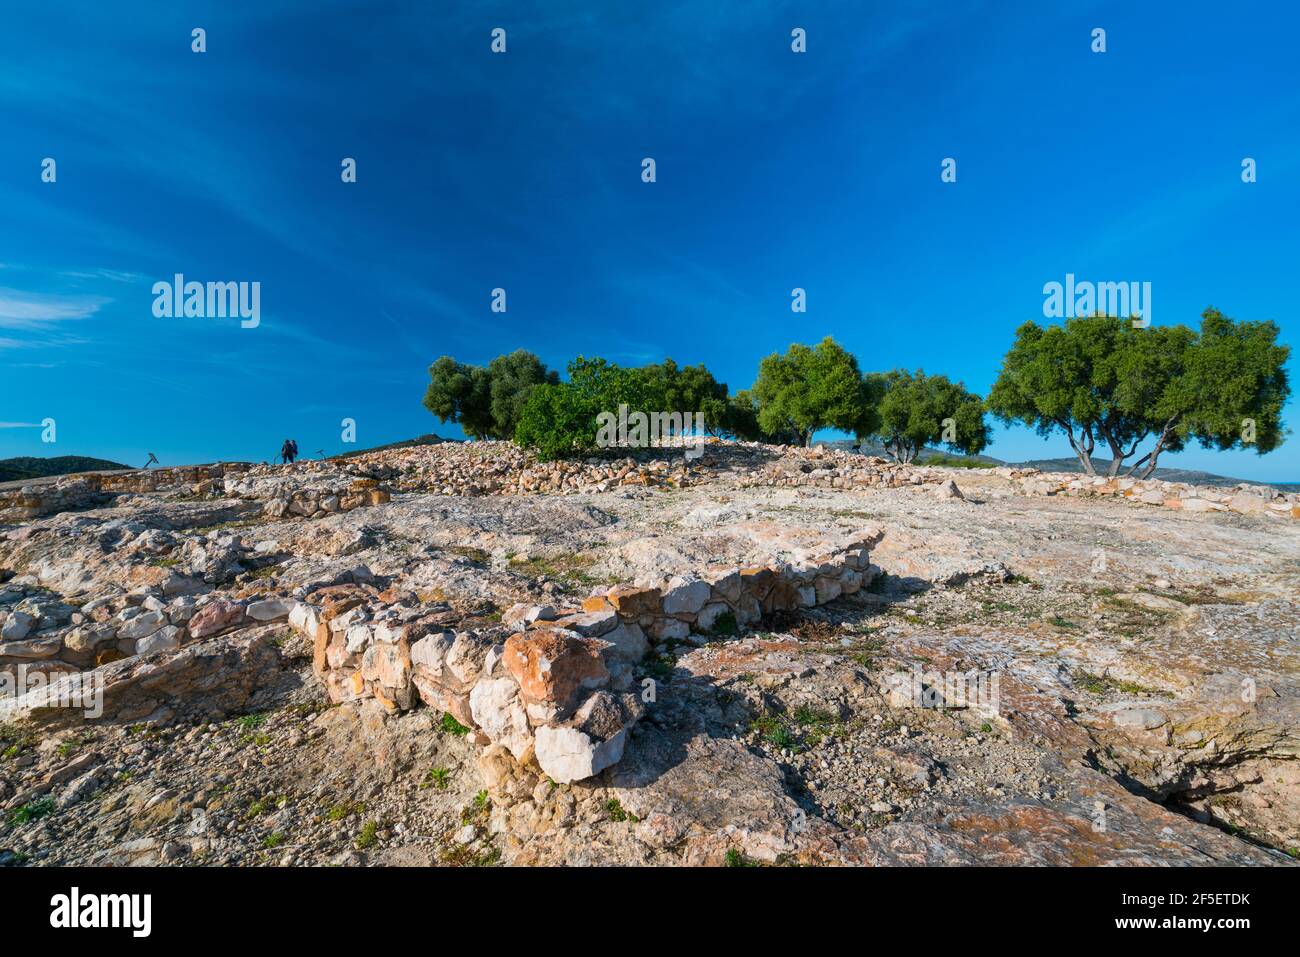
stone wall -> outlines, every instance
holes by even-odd
[[[110,497],[102,492],[94,476],[80,477],[48,484],[36,484],[8,489],[0,489],[0,523],[16,523],[67,510],[89,507],[107,502]]]
[[[1232,487],[1219,487],[1151,479],[1091,477],[1067,473],[1045,473],[1034,470],[998,469],[998,473],[1012,479],[1024,495],[1051,495],[1113,497],[1148,506],[1159,506],[1193,512],[1231,512],[1300,520],[1300,493],[1284,493],[1267,486],[1242,483]]]
[[[318,517],[361,507],[382,504],[391,499],[389,491],[373,478],[357,478],[338,472],[318,474],[312,470],[296,473],[243,463],[226,463],[201,466],[164,468],[123,473],[91,473],[61,477],[54,481],[34,483],[13,489],[0,490],[0,522],[20,522],[64,511],[109,505],[117,495],[166,493],[191,496],[226,496],[265,500],[264,514],[275,519],[284,516]]]
[[[264,500],[263,514],[271,519],[293,516],[314,519],[363,507],[383,504],[391,501],[391,493],[374,479],[351,479],[344,477],[333,481],[319,480],[303,485],[286,479],[274,480],[226,480],[224,491],[230,497]]]
[[[814,606],[857,591],[873,576],[868,551],[882,536],[875,530],[832,551],[788,564],[714,568],[700,575],[674,577],[656,585],[618,586],[598,590],[575,608],[515,605],[504,615],[500,629],[455,632],[420,617],[420,611],[360,586],[333,586],[294,606],[288,622],[314,642],[313,666],[334,703],[373,697],[393,712],[424,704],[447,713],[472,731],[478,743],[507,750],[521,765],[535,762],[553,781],[565,783],[589,777],[620,761],[628,732],[644,713],[650,679],[637,680],[635,667],[657,646],[679,642],[697,643],[729,634],[772,613]]]

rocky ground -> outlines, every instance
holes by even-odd
[[[321,463],[243,473],[229,482],[130,493],[0,527],[0,671],[103,672],[109,681],[104,719],[85,722],[71,709],[33,713],[0,692],[0,863],[349,864],[1181,863],[1290,864],[1300,848],[1300,527],[1281,498],[1189,509],[1168,502],[1215,501],[1192,491],[1094,490],[1008,470],[857,470],[851,456],[776,449],[714,450],[703,460],[618,461],[556,472],[503,450],[431,447],[351,460],[344,475]],[[618,763],[592,778],[561,785],[432,707],[394,713],[372,698],[331,706],[312,668],[312,648],[284,619],[294,601],[342,583],[405,599],[455,628],[507,634],[506,612],[518,603],[574,605],[595,588],[684,574],[721,562],[778,561],[805,542],[870,530],[884,532],[869,559],[879,570],[869,587],[810,609],[777,613],[728,634],[693,634],[656,643],[636,673],[654,689]],[[267,506],[309,486],[320,496],[355,494],[352,508]],[[962,700],[965,675],[995,684],[992,696]],[[353,479],[384,483],[388,495],[349,491]]]

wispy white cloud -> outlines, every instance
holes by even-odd
[[[0,429],[38,428],[42,427],[40,423],[17,422],[8,422],[0,421]]]
[[[68,278],[97,280],[101,279],[121,283],[133,283],[142,281],[147,278],[139,273],[105,268],[96,268],[87,270],[66,270],[60,274]]]
[[[20,330],[39,330],[50,325],[70,320],[79,320],[91,317],[110,300],[99,296],[80,296],[52,295],[27,292],[6,288],[0,288],[0,328]]]

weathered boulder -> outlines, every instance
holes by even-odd
[[[607,642],[553,629],[541,629],[513,635],[505,643],[502,662],[518,684],[525,702],[554,707],[562,712],[574,707],[581,692],[605,686],[611,680],[605,657],[611,647]]]

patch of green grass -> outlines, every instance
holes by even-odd
[[[54,812],[56,805],[53,797],[45,796],[24,804],[10,812],[8,816],[8,823],[12,826],[29,823],[45,817]]]
[[[433,788],[437,790],[446,790],[448,786],[450,777],[450,771],[444,767],[436,767],[428,771],[424,779],[419,785],[419,789]]]
[[[283,832],[275,831],[264,838],[262,844],[265,849],[273,849],[278,847],[284,843],[286,836]]]
[[[59,745],[56,750],[59,756],[64,757],[68,757],[95,740],[95,734],[88,732],[81,732],[73,735],[68,739]]]
[[[34,746],[35,739],[31,732],[11,724],[0,724],[0,759],[12,759],[27,748]]]
[[[979,730],[983,733],[990,733],[994,730],[992,726],[989,722],[983,722]]]
[[[866,670],[874,670],[879,667],[878,656],[883,653],[885,644],[884,639],[872,638],[866,638],[856,644],[849,658]]]
[[[333,806],[326,811],[325,816],[326,820],[330,822],[338,822],[354,814],[358,815],[364,813],[365,805],[358,802],[344,802]]]
[[[462,737],[468,734],[470,729],[462,724],[449,713],[444,713],[440,723],[441,732],[458,737]]]
[[[1137,683],[1119,680],[1106,676],[1101,676],[1082,670],[1074,670],[1073,675],[1074,681],[1085,690],[1095,695],[1103,696],[1109,693],[1116,693],[1132,695],[1150,695],[1164,697],[1170,697],[1169,693],[1143,686]]]
[[[461,811],[461,824],[474,824],[483,822],[488,816],[490,807],[488,791],[486,789],[478,792],[470,804]]]
[[[440,862],[449,866],[458,867],[489,867],[500,864],[501,852],[497,847],[490,847],[482,852],[474,850],[470,845],[461,845],[457,844],[443,850],[440,854]]]
[[[1080,626],[1074,622],[1059,616],[1053,616],[1047,621],[1055,627],[1065,630],[1078,630]]]
[[[594,556],[576,553],[545,557],[535,557],[522,560],[511,560],[510,566],[512,570],[533,578],[549,578],[557,581],[569,589],[581,586],[588,587],[599,584],[611,584],[613,581],[590,575],[588,569],[597,562]]]
[[[724,860],[726,867],[755,867],[759,866],[758,862],[749,859],[740,849],[732,848],[727,851]]]
[[[480,548],[465,546],[448,546],[443,550],[449,553],[465,558],[477,564],[486,564],[490,562],[492,556],[488,552]]]
[[[149,566],[163,568],[173,568],[181,563],[179,558],[164,557],[155,559],[149,562]]]
[[[729,610],[718,615],[714,622],[711,630],[711,634],[721,636],[736,636],[739,632],[739,627],[734,613]]]
[[[798,707],[792,716],[795,723],[803,730],[804,742],[808,747],[814,747],[834,731],[839,722],[837,717],[829,712],[805,704]]]
[[[981,610],[986,613],[997,612],[1011,612],[1016,610],[1016,606],[1010,602],[985,600],[981,604]]]
[[[268,813],[277,807],[282,807],[286,799],[277,800],[272,797],[263,797],[255,800],[250,804],[246,812],[245,816],[250,818],[259,816],[263,814]]]
[[[677,665],[677,659],[672,654],[661,654],[661,655],[645,658],[641,663],[643,671],[650,677],[657,681],[670,682]]]
[[[794,736],[786,726],[777,718],[769,715],[765,715],[755,719],[751,724],[751,730],[757,731],[762,739],[772,746],[782,750],[791,750],[798,746]]]
[[[261,727],[267,719],[267,712],[258,712],[240,716],[234,719],[237,725],[245,730],[251,730]]]
[[[270,744],[271,738],[269,734],[263,733],[244,735],[240,740],[241,745],[254,745],[260,747],[264,747]]]
[[[377,830],[378,826],[376,821],[371,819],[364,824],[354,844],[358,850],[364,850],[374,845],[377,841]]]
[[[604,809],[612,822],[627,822],[636,823],[639,819],[634,815],[622,808],[620,801],[616,798],[611,798],[605,802]]]

